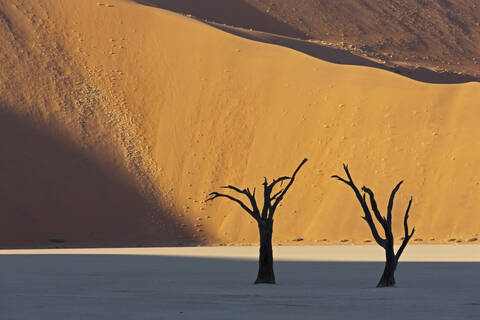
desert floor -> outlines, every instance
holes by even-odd
[[[383,268],[383,250],[376,246],[321,246],[275,247],[277,285],[253,285],[257,266],[257,247],[142,248],[114,249],[0,250],[0,319],[227,319],[380,319],[478,319],[480,308],[479,285],[480,245],[423,245],[408,247],[397,270],[397,287],[388,289],[374,288]]]

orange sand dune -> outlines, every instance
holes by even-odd
[[[227,32],[249,39],[287,47],[301,52],[316,58],[333,63],[342,64],[365,66],[381,69],[400,74],[414,80],[430,83],[443,84],[464,83],[474,81],[479,81],[477,77],[467,74],[443,71],[441,72],[431,68],[417,66],[413,68],[407,65],[405,66],[389,63],[382,59],[375,59],[359,53],[350,51],[338,46],[327,45],[324,41],[301,40],[274,34],[256,31],[239,28],[212,22],[206,22],[209,24]]]
[[[360,208],[349,189],[329,178],[331,174],[341,173],[341,162],[347,162],[358,184],[366,184],[375,190],[382,209],[392,187],[400,178],[405,180],[395,205],[395,227],[400,238],[403,211],[411,194],[415,197],[410,222],[417,227],[416,241],[441,243],[453,238],[466,242],[480,233],[479,175],[476,166],[480,159],[480,132],[476,129],[479,115],[480,83],[440,85],[427,84],[374,68],[332,64],[283,47],[247,40],[177,14],[129,1],[14,0],[0,3],[0,122],[0,198],[0,247],[201,244],[225,243],[248,244],[257,242],[256,224],[233,203],[227,201],[203,202],[207,194],[221,185],[260,186],[263,176],[274,177],[290,174],[304,156],[310,159],[291,188],[276,216],[274,242],[282,244],[300,238],[306,243],[359,243],[370,238],[369,230],[360,217]]]
[[[461,79],[469,81],[480,78],[480,5],[478,0],[439,1],[435,0],[405,0],[399,1],[365,0],[320,1],[316,0],[186,0],[135,0],[140,3],[190,15],[211,22],[261,31],[296,38],[321,40],[329,45],[357,55],[373,58],[401,70],[403,74],[422,72],[423,77],[428,70],[443,70],[442,78]]]

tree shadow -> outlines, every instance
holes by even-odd
[[[292,319],[299,315],[307,319],[320,315],[327,319],[381,319],[387,312],[390,319],[420,318],[443,319],[476,319],[480,305],[478,294],[478,270],[480,263],[472,262],[405,262],[400,266],[398,288],[382,289],[374,288],[383,267],[383,262],[326,262],[280,261],[276,263],[278,285],[252,285],[258,263],[253,260],[136,255],[76,255],[56,254],[52,255],[1,255],[0,274],[1,283],[0,308],[8,319],[30,319],[34,314],[37,319],[67,318],[72,319],[99,318],[104,319],[151,319],[155,318],[236,319],[254,318],[260,314],[268,315],[267,319]]]
[[[5,248],[71,247],[161,245],[177,245],[181,243],[196,244],[190,231],[180,227],[179,223],[173,217],[174,213],[160,204],[149,201],[141,194],[126,170],[122,172],[99,162],[99,155],[89,154],[88,150],[80,150],[73,142],[68,140],[65,133],[57,134],[63,130],[52,131],[38,126],[19,116],[7,111],[0,104],[0,217],[0,247]]]
[[[364,66],[389,71],[420,82],[436,84],[447,84],[475,82],[480,80],[474,76],[449,72],[439,72],[422,67],[412,69],[408,67],[387,65],[352,53],[345,49],[329,47],[313,41],[306,41],[308,36],[286,24],[281,22],[251,6],[241,1],[207,0],[203,0],[200,5],[198,0],[179,0],[175,1],[163,0],[134,0],[138,3],[184,14],[190,14],[194,17],[222,31],[251,40],[283,46],[301,52],[318,59],[337,64]]]

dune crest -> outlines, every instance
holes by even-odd
[[[318,53],[319,51],[336,49],[338,56],[351,55],[378,62],[377,67],[387,67],[417,79],[430,79],[435,83],[479,81],[480,73],[478,57],[480,53],[480,7],[477,0],[440,1],[430,0],[411,0],[397,1],[367,0],[360,2],[353,0],[345,0],[341,2],[310,0],[236,0],[232,1],[214,0],[197,1],[193,0],[135,0],[139,3],[189,15],[231,30],[235,33],[239,32],[248,37],[259,37],[233,27],[266,32],[274,35],[267,37],[269,41],[290,47],[294,46],[302,52]],[[300,40],[318,40],[322,45],[307,44]],[[285,41],[282,36],[292,37],[294,41]]]
[[[394,228],[401,230],[402,216],[410,195],[415,196],[409,222],[416,227],[417,242],[469,241],[480,233],[480,218],[473,214],[480,209],[477,199],[480,178],[474,167],[480,161],[479,136],[476,120],[479,115],[480,83],[438,85],[420,83],[389,72],[366,67],[337,65],[313,58],[287,48],[246,40],[177,14],[129,1],[24,1],[0,2],[0,89],[2,120],[2,148],[0,190],[0,211],[9,223],[0,225],[0,246],[51,246],[49,239],[64,238],[63,246],[77,246],[189,244],[248,244],[257,242],[257,228],[244,212],[228,201],[205,204],[206,195],[221,185],[260,186],[264,176],[271,178],[287,174],[304,156],[310,159],[277,212],[274,234],[274,243],[309,243],[313,244],[360,243],[370,238],[368,228],[360,218],[360,209],[350,193],[330,179],[346,161],[359,185],[365,184],[375,190],[380,205],[385,206],[390,191],[399,180],[406,180],[397,196],[394,212]]]

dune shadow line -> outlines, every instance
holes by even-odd
[[[478,82],[480,80],[473,76],[469,75],[450,72],[438,72],[422,67],[411,69],[400,66],[390,66],[353,54],[349,51],[330,47],[313,42],[272,34],[268,34],[261,32],[254,32],[210,22],[205,22],[216,28],[224,31],[250,40],[277,45],[286,47],[303,53],[318,59],[337,64],[363,66],[389,71],[420,82],[435,84],[449,84],[473,82]]]
[[[389,71],[420,82],[436,84],[449,84],[473,82],[478,82],[480,79],[470,75],[447,72],[438,72],[422,67],[413,69],[401,66],[391,66],[379,63],[339,48],[334,48],[310,41],[306,41],[307,35],[285,23],[277,20],[254,7],[241,1],[207,0],[203,0],[200,5],[198,0],[178,0],[174,1],[164,0],[134,0],[138,3],[183,14],[190,14],[195,18],[216,28],[234,35],[255,41],[283,46],[303,53],[318,59],[337,64],[364,66]]]
[[[87,150],[79,149],[74,142],[67,138],[67,134],[60,129],[50,130],[32,122],[25,117],[6,110],[16,110],[0,102],[0,218],[0,248],[92,247],[119,246],[195,244],[195,240],[190,232],[184,228],[173,218],[174,214],[159,203],[155,204],[145,198],[138,189],[126,170],[119,170],[100,162],[102,155],[89,154]]]
[[[253,29],[273,33],[278,32],[287,36],[306,39],[307,37],[304,33],[262,12],[244,1],[208,0],[149,0],[134,0],[138,3],[145,5],[159,8],[183,14],[189,14],[196,18],[248,29]]]

